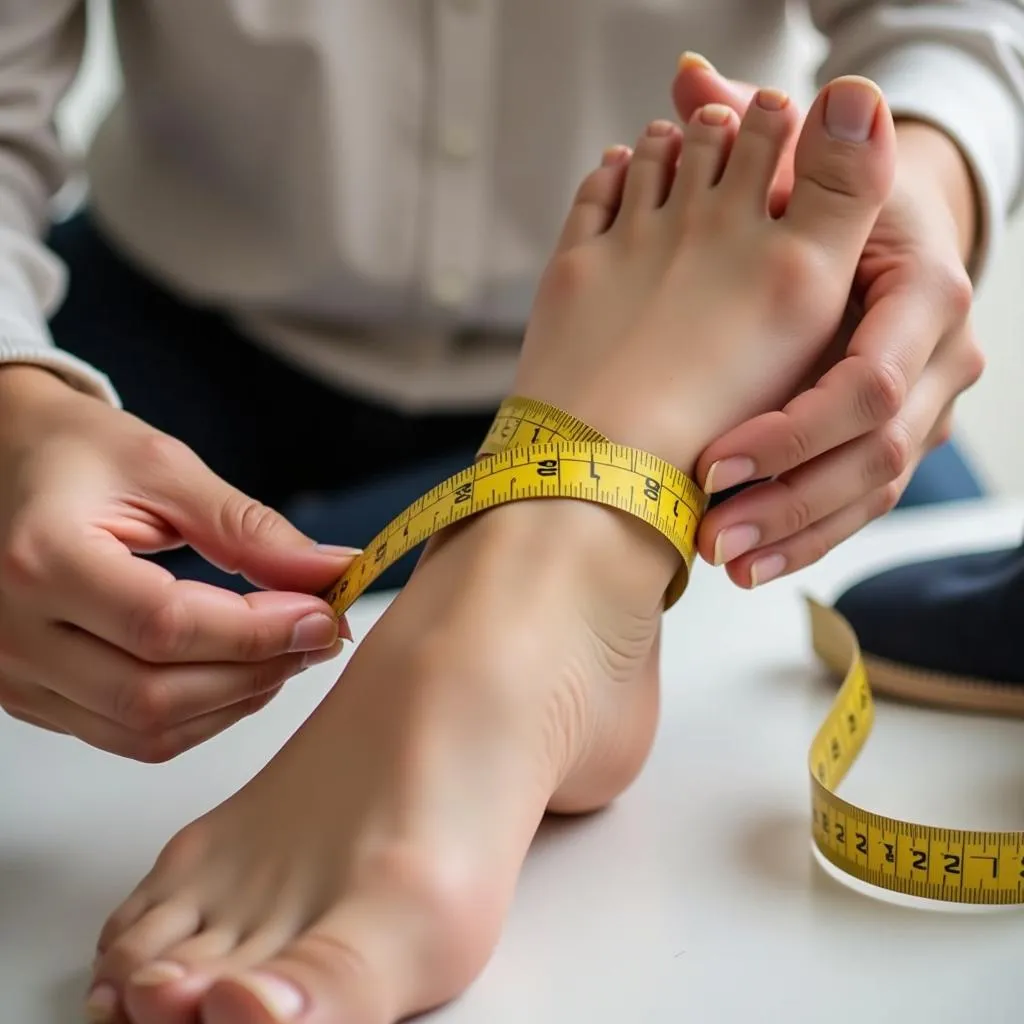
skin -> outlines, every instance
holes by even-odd
[[[456,997],[483,968],[493,949],[535,831],[545,812],[580,813],[603,807],[631,784],[648,757],[659,713],[657,655],[663,596],[679,558],[664,539],[637,520],[582,502],[536,501],[498,508],[442,535],[352,658],[341,680],[278,755],[240,792],[180,832],[102,931],[90,1008],[95,1020],[156,1024],[390,1024]],[[892,183],[895,143],[892,122],[876,89],[861,80],[835,82],[811,110],[794,158],[795,180],[784,218],[768,215],[768,189],[798,118],[784,96],[764,91],[739,130],[734,112],[704,107],[682,132],[664,121],[651,125],[633,152],[614,150],[582,186],[538,291],[514,391],[551,401],[624,443],[648,449],[691,473],[707,444],[736,425],[785,402],[820,358],[841,322],[863,247]],[[827,104],[858,98],[864,112],[865,139],[856,145],[837,142],[826,129]],[[583,372],[567,372],[586,353]],[[819,185],[827,168],[833,188]]]
[[[781,409],[754,418],[715,440],[700,456],[697,475],[714,492],[750,479],[768,479],[723,503],[706,516],[699,533],[700,554],[711,564],[725,564],[730,578],[740,586],[755,586],[811,564],[897,502],[924,455],[950,437],[954,399],[979,378],[985,363],[970,324],[971,284],[966,268],[975,249],[978,217],[974,180],[959,149],[941,130],[919,121],[896,123],[897,148],[895,185],[867,242],[858,269],[851,323],[806,389]],[[743,112],[754,87],[722,78],[702,57],[684,56],[672,93],[683,117],[704,103],[717,102]],[[793,176],[786,155],[782,160],[773,191],[773,208],[784,209]]]
[[[290,675],[336,654],[348,625],[337,626],[324,602],[310,595],[332,584],[352,559],[344,550],[321,550],[278,515],[217,478],[188,448],[125,412],[73,390],[48,371],[16,365],[0,371],[0,707],[15,718],[76,737],[100,749],[146,762],[164,761],[209,738],[267,703]],[[212,561],[273,589],[243,597],[203,584],[174,580],[169,572],[138,556],[190,543]]]

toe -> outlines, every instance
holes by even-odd
[[[578,190],[557,246],[559,251],[574,248],[602,234],[610,227],[620,206],[625,178],[632,151],[627,146],[613,146],[605,152],[601,166],[586,177]]]
[[[678,114],[684,123],[688,122],[701,107],[711,104],[720,104],[728,106],[739,112],[746,109],[756,91],[753,86],[728,80],[718,73],[715,69],[702,55],[686,52],[680,59],[677,73],[672,86],[672,95]]]
[[[109,1002],[109,994],[112,989],[120,1000],[128,978],[143,965],[159,959],[168,948],[196,932],[200,925],[200,913],[194,905],[170,902],[159,905],[148,911],[109,944],[98,960],[95,969],[93,989],[89,998],[89,1005],[95,1019],[102,1021],[117,1019],[111,1011],[105,1018],[99,1010],[92,1011],[93,1004]]]
[[[132,1019],[140,1024],[192,1024],[198,1003],[215,979],[233,966],[228,960],[237,947],[238,933],[235,929],[211,928],[164,950],[159,959],[146,964],[131,975],[124,990],[124,1003]]]
[[[769,193],[778,171],[781,157],[796,127],[798,114],[786,94],[773,89],[760,89],[747,109],[732,147],[729,160],[721,179],[724,201],[759,215],[767,213]]]
[[[670,189],[682,141],[682,131],[669,121],[657,121],[651,123],[637,145],[627,171],[621,210],[615,226],[629,227],[630,222],[659,207],[664,203]]]
[[[683,211],[687,210],[716,184],[724,168],[739,126],[739,118],[731,108],[717,104],[710,104],[697,111],[686,126],[684,142],[671,194],[670,204]]]
[[[895,158],[895,132],[891,116],[878,87],[864,78],[848,77],[832,81],[819,95],[809,113],[796,148],[794,189],[784,220],[793,229],[852,260],[859,257],[880,208],[892,186]]]
[[[390,1024],[404,1016],[394,993],[388,992],[357,948],[335,935],[328,937],[312,930],[278,956],[255,969],[236,973],[215,983],[202,1002],[203,1024],[287,1024],[301,1020],[303,1024],[331,1024],[335,1021],[345,1021],[349,1024]]]

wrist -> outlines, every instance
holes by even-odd
[[[965,266],[972,262],[977,244],[980,225],[980,198],[975,178],[963,153],[951,137],[939,128],[926,122],[902,119],[896,123],[897,142],[897,181],[902,180],[908,188],[918,192],[923,188],[933,187],[951,219],[951,225],[956,235],[959,254]]]

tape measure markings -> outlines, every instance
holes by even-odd
[[[683,563],[665,598],[668,607],[683,593],[694,558],[697,527],[707,506],[707,497],[682,473],[653,455],[615,444],[579,420],[538,400],[512,398],[503,403],[478,453],[481,460],[426,492],[380,532],[325,597],[339,617],[388,566],[445,527],[498,505],[526,499],[573,498],[615,507],[644,521],[663,534],[682,556]],[[855,632],[835,610],[808,599],[813,650],[826,665],[844,678],[830,710],[809,747],[808,762],[811,790],[811,834],[819,852],[842,872],[883,889],[939,901],[978,904],[1024,904],[1024,832],[969,831],[921,825],[867,811],[839,797],[835,792],[860,754],[874,723],[874,701]]]
[[[884,889],[942,902],[1001,905],[1024,903],[1024,833],[953,829],[918,824],[867,811],[839,797],[835,792],[863,748],[874,722],[874,702],[856,636],[847,622],[835,610],[808,599],[814,650],[825,664],[845,677],[827,717],[812,742],[808,762],[811,781],[812,836],[820,852],[842,872]]]
[[[621,445],[559,440],[526,447],[509,447],[467,468],[428,491],[388,524],[352,563],[342,578],[324,596],[339,617],[388,566],[434,534],[467,517],[509,502],[547,498],[566,498],[589,501],[612,507],[642,519],[667,538],[681,555],[684,563],[670,590],[669,604],[681,594],[695,555],[696,532],[703,506],[696,486],[678,470],[653,455]],[[523,470],[534,470],[533,480],[523,476]]]

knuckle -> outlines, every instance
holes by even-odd
[[[964,390],[976,384],[984,372],[986,365],[986,358],[984,352],[972,337],[964,348],[963,357],[963,366]]]
[[[168,687],[159,677],[145,676],[140,678],[130,679],[121,684],[115,692],[114,716],[116,721],[136,733],[145,741],[158,738],[171,723],[173,716],[173,703]]]
[[[146,764],[163,764],[172,760],[184,751],[180,743],[168,734],[158,734],[150,736],[138,736],[133,739],[130,751],[124,755],[131,759]]]
[[[902,475],[910,465],[914,449],[913,439],[905,423],[898,419],[893,419],[878,433],[879,453],[877,463],[878,476],[882,479],[892,480]]]
[[[149,606],[141,606],[130,616],[129,633],[134,652],[147,661],[154,662],[172,661],[187,649],[195,633],[195,625],[192,616],[180,601],[169,598]]]
[[[814,520],[813,511],[807,500],[795,491],[790,490],[783,515],[783,524],[786,536],[791,536],[804,531]]]
[[[828,149],[817,154],[812,165],[804,168],[800,176],[831,196],[837,198],[868,198],[875,194],[876,184],[870,174],[865,174],[864,161],[859,156],[857,147],[848,143],[834,142]]]
[[[970,277],[963,266],[946,262],[935,274],[937,287],[942,295],[949,313],[959,321],[966,319],[970,313],[973,305],[974,291]]]
[[[809,458],[812,451],[812,446],[810,438],[803,429],[794,423],[791,423],[782,447],[782,452],[786,467],[792,468],[804,464]]]
[[[175,476],[179,475],[183,464],[194,461],[196,457],[187,444],[172,436],[156,430],[146,430],[137,438],[134,454],[141,465],[158,477]]]
[[[866,363],[862,377],[855,394],[855,399],[858,413],[862,422],[873,424],[882,423],[893,417],[902,409],[906,394],[906,384],[902,375],[885,363]]]
[[[902,488],[898,482],[894,480],[880,488],[875,499],[871,504],[868,518],[872,520],[882,517],[895,508],[899,501],[902,494]]]
[[[257,543],[274,538],[282,526],[281,518],[275,510],[241,492],[232,492],[222,507],[223,526],[227,532],[240,532],[242,536]]]
[[[54,559],[53,542],[41,531],[26,525],[14,524],[0,550],[0,586],[22,592],[34,590],[46,584],[51,577]]]

